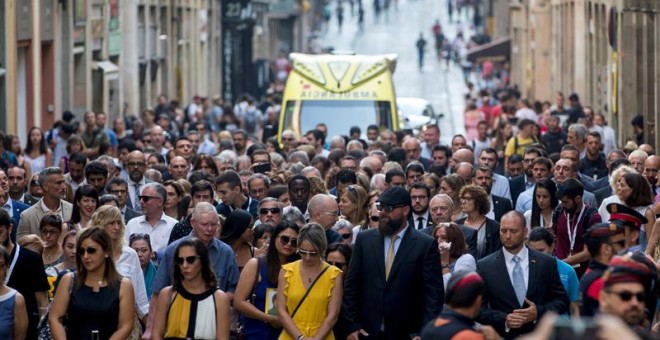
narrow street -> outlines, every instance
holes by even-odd
[[[464,18],[461,24],[450,24],[445,0],[399,0],[397,8],[394,8],[394,1],[388,13],[382,11],[377,21],[373,9],[373,0],[363,0],[365,13],[364,22],[364,30],[360,31],[357,21],[357,4],[355,8],[355,16],[351,17],[350,5],[345,4],[343,25],[340,32],[335,14],[336,2],[331,3],[333,14],[328,28],[321,37],[321,45],[325,48],[331,47],[336,51],[352,51],[359,54],[383,54],[394,53],[399,56],[394,77],[397,95],[401,97],[420,97],[430,101],[436,113],[444,113],[444,118],[440,120],[441,131],[443,143],[448,143],[454,134],[464,133],[463,116],[465,87],[460,67],[452,63],[447,67],[445,60],[437,60],[432,29],[435,21],[439,18],[443,33],[451,42],[461,27],[468,27]],[[418,71],[416,42],[421,32],[427,42],[422,72]]]

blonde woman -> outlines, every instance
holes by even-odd
[[[367,224],[368,208],[369,208],[368,203],[369,197],[366,190],[362,187],[358,185],[348,185],[343,191],[338,206],[341,212],[342,216],[341,218],[348,220],[353,226],[361,226]]]
[[[121,212],[117,207],[107,205],[99,207],[93,215],[90,221],[90,226],[100,227],[108,233],[112,242],[113,258],[117,271],[123,276],[130,279],[133,285],[134,294],[136,306],[135,306],[138,316],[142,318],[148,313],[149,306],[143,274],[137,253],[127,245],[124,245],[124,237],[125,227]]]
[[[628,165],[621,165],[613,171],[610,177],[609,182],[612,189],[612,195],[604,199],[603,200],[598,210],[598,212],[602,219],[602,221],[606,222],[610,220],[610,215],[606,208],[610,203],[622,203],[618,191],[618,184],[621,178],[625,175],[629,173],[637,173],[637,171],[632,167]]]

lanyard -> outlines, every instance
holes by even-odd
[[[5,277],[5,282],[2,284],[6,285],[8,282],[12,274],[14,268],[16,264],[19,254],[20,248],[17,243],[15,246],[16,251],[13,259],[12,260],[8,270]]]
[[[570,249],[569,256],[572,256],[575,244],[576,237],[578,226],[580,222],[584,212],[586,209],[584,202],[581,210],[580,213],[575,221],[575,224],[573,229],[571,231],[570,220],[570,214],[566,213],[567,225],[567,231],[570,243]]]

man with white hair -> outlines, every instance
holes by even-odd
[[[387,190],[387,187],[385,179],[386,178],[385,174],[381,173],[377,173],[371,178],[370,185],[371,190],[380,190],[382,193],[386,188]]]
[[[332,137],[330,141],[330,150],[338,149],[345,150],[346,143],[343,137],[338,135],[336,135]]]
[[[306,166],[306,167],[302,169],[301,174],[302,175],[308,178],[315,177],[321,179],[323,178],[320,171],[315,167],[311,166]]]
[[[177,220],[164,214],[164,205],[167,198],[167,192],[164,186],[159,183],[147,183],[141,189],[139,196],[139,200],[141,207],[141,211],[144,215],[132,219],[126,224],[125,233],[124,232],[126,244],[128,244],[131,235],[138,233],[145,233],[150,235],[152,247],[158,257],[162,251],[164,251],[168,243],[172,229],[177,224]]]
[[[588,131],[586,127],[582,124],[577,123],[569,126],[568,130],[567,139],[567,143],[573,145],[578,148],[579,152],[579,158],[581,159],[586,156],[586,138]]]
[[[359,166],[360,168],[365,167],[371,168],[375,174],[381,173],[382,169],[382,164],[380,160],[377,157],[373,156],[367,156],[360,161]]]
[[[631,165],[638,173],[643,174],[644,172],[644,165],[648,157],[647,153],[643,151],[638,149],[639,150],[635,150],[629,154],[628,159],[628,160],[631,164]]]
[[[286,130],[282,132],[282,148],[285,153],[287,153],[292,150],[295,149],[295,142],[296,138],[295,133],[291,130]]]

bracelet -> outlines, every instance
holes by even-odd
[[[304,338],[304,336],[305,335],[301,334],[294,339],[296,340],[300,340]]]

